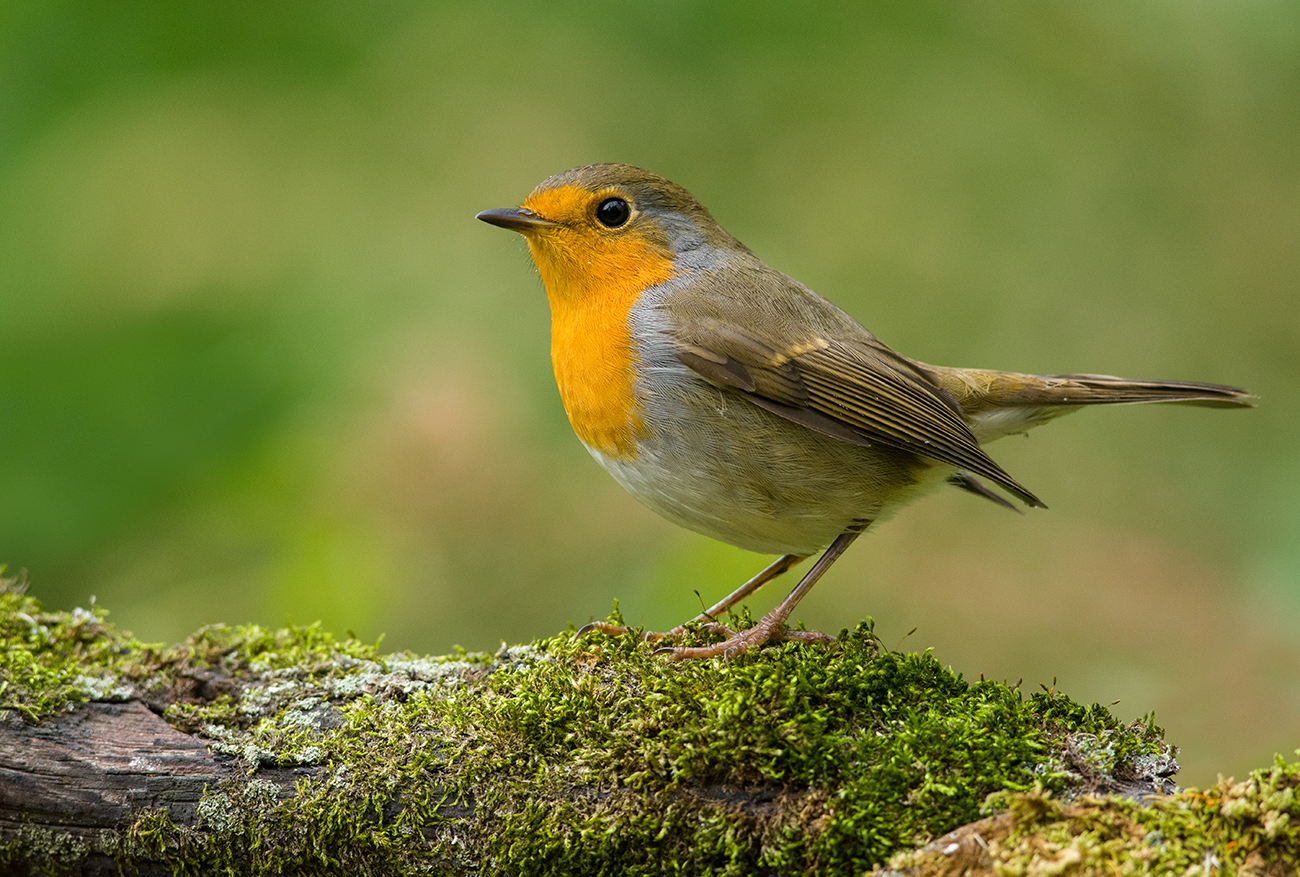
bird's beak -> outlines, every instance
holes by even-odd
[[[521,232],[535,231],[553,227],[558,224],[542,218],[529,209],[523,208],[506,208],[483,211],[477,214],[476,218],[490,224],[504,228]]]

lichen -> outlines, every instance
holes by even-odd
[[[1028,696],[1001,682],[964,680],[928,653],[891,653],[864,623],[826,647],[776,643],[730,661],[667,663],[636,635],[575,637],[573,631],[490,655],[414,656],[332,636],[317,627],[208,627],[168,650],[147,646],[115,631],[102,612],[44,613],[33,599],[12,591],[0,595],[0,630],[24,655],[2,663],[5,705],[33,722],[85,699],[135,697],[239,765],[233,777],[207,790],[191,826],[159,810],[144,811],[120,834],[108,832],[90,846],[130,867],[151,861],[177,873],[330,873],[857,874],[988,813],[990,806],[1039,815],[1019,819],[1024,832],[1068,817],[1064,802],[1107,777],[1130,779],[1170,772],[1172,751],[1151,719],[1125,726],[1101,706],[1084,707],[1049,688]],[[1295,838],[1294,785],[1276,783],[1254,796],[1218,794],[1218,820],[1240,826],[1236,838]],[[2,861],[15,863],[22,847],[0,843]],[[1147,809],[1116,803],[1131,821]]]

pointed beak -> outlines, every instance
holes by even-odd
[[[492,225],[520,232],[535,231],[555,227],[557,223],[545,220],[526,208],[507,208],[483,211],[477,214],[476,218]]]

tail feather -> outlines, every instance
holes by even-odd
[[[1105,375],[1073,374],[1039,378],[1043,383],[1040,400],[1028,404],[1121,404],[1155,402],[1173,402],[1200,406],[1225,408],[1254,407],[1253,396],[1243,389],[1228,386],[1198,382],[1129,380]]]
[[[1099,404],[1175,403],[1222,408],[1254,408],[1254,396],[1239,388],[1200,382],[1132,380],[1103,375],[1081,374],[1043,376],[986,370],[927,367],[938,384],[953,397],[965,414],[968,425],[982,444],[1006,435],[1019,433],[1083,406]]]
[[[1013,407],[1068,406],[1157,402],[1173,402],[1215,407],[1254,407],[1253,396],[1241,388],[1198,382],[1130,380],[1106,375],[1078,374],[1044,376],[987,370],[928,367],[930,372],[943,389],[950,393],[968,416],[993,410]]]

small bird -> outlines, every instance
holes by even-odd
[[[830,642],[826,634],[787,627],[791,612],[826,570],[871,523],[886,519],[906,503],[946,482],[1013,509],[983,478],[1033,508],[1044,504],[985,453],[981,445],[1091,404],[1178,402],[1216,407],[1252,407],[1250,394],[1237,388],[1204,383],[1130,380],[1091,374],[1045,376],[925,365],[895,352],[835,305],[762,261],[723,228],[684,188],[644,170],[619,163],[575,168],[543,181],[519,207],[477,213],[482,222],[523,233],[546,290],[552,317],[551,356],[558,389],[573,430],[597,462],[638,500],[670,521],[740,548],[781,557],[695,620],[725,639],[713,645],[659,649],[673,659],[732,657],[772,639]],[[750,629],[734,631],[718,622],[720,615],[810,555],[825,551],[784,600]],[[625,629],[599,621],[582,629],[618,633]]]

